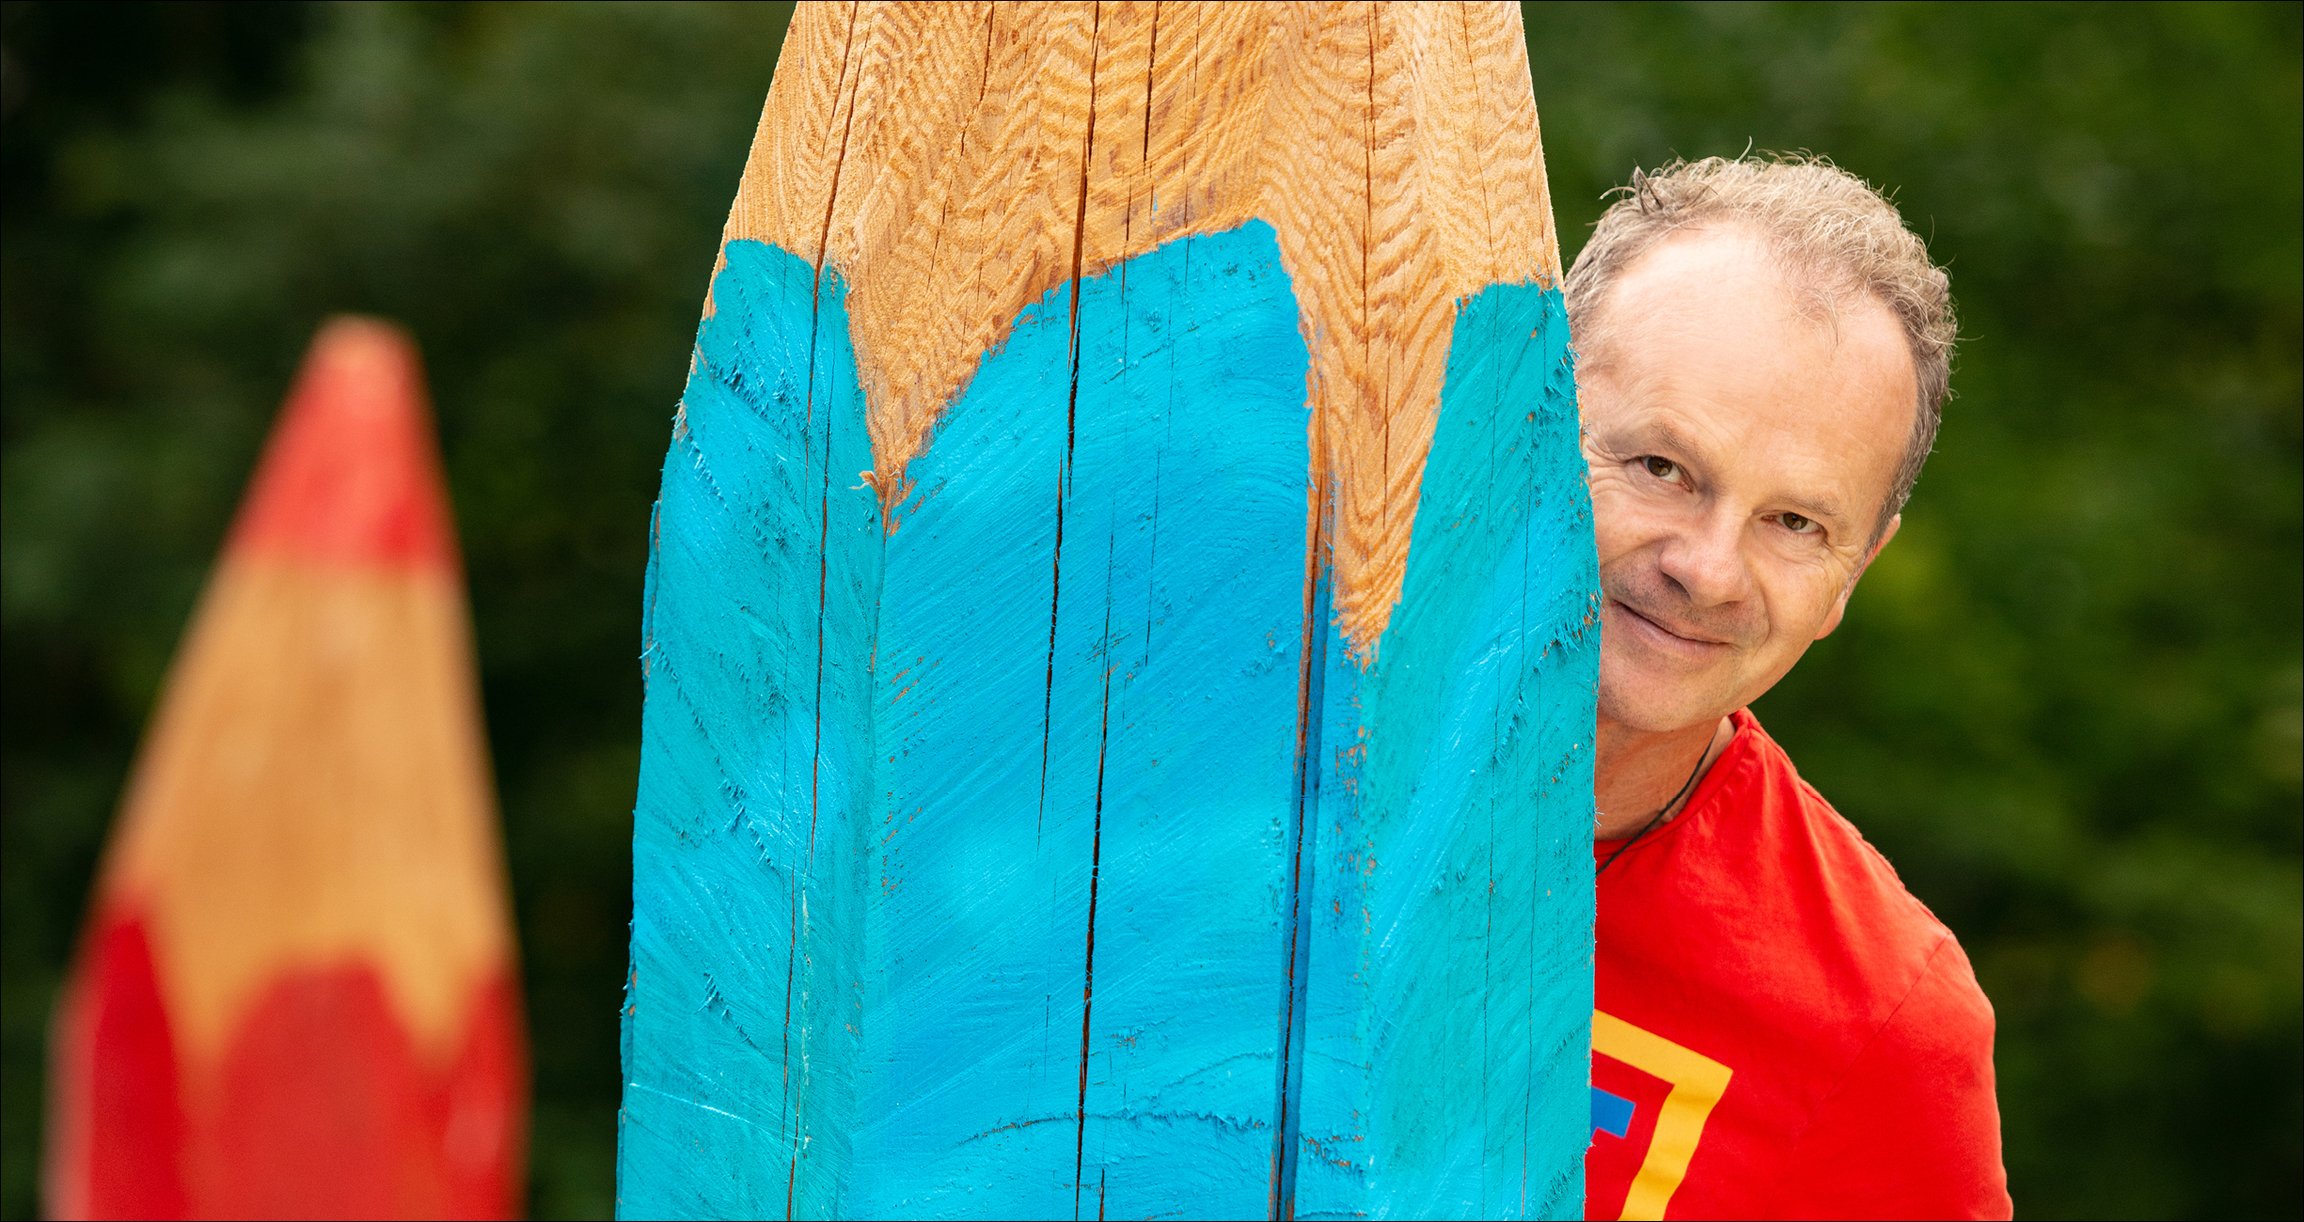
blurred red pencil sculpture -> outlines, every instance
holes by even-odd
[[[91,920],[55,1019],[45,1175],[48,1210],[58,1217],[504,1217],[518,1208],[525,1135],[526,1065],[509,910],[458,558],[414,346],[400,330],[373,320],[337,319],[318,334],[162,693],[94,891]]]

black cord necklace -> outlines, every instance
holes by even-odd
[[[1595,880],[1634,844],[1660,824],[1666,814],[1688,794],[1696,783],[1711,752],[1711,741],[1708,740],[1691,771],[1681,787],[1654,815],[1610,854],[1595,871]]]

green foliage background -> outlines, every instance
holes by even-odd
[[[2299,1207],[2304,753],[2304,396],[2298,5],[1815,6],[1535,6],[1527,24],[1560,226],[1572,256],[1611,183],[1670,156],[1806,147],[1890,188],[1953,275],[1966,335],[1943,439],[1899,537],[1865,582],[1846,625],[1759,706],[1772,731],[1963,939],[1998,1010],[2007,1159],[2018,1208],[2034,1216],[2277,1216]],[[532,1208],[547,1216],[610,1211],[631,802],[637,763],[639,589],[653,489],[714,249],[781,38],[782,6],[7,6],[0,34],[5,151],[0,303],[0,628],[0,828],[0,1214],[35,1212],[45,1027],[106,826],[160,678],[301,350],[326,313],[359,309],[403,320],[424,344],[468,564],[537,1054]]]

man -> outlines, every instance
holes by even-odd
[[[1938,426],[1954,332],[1947,280],[1892,206],[1854,177],[1818,161],[1709,159],[1640,176],[1603,218],[1567,279],[1604,602],[1596,766],[1598,909],[1589,1217],[2008,1217],[1991,1060],[1993,1015],[1956,940],[1901,884],[1888,864],[1798,773],[1746,708],[1838,625],[1861,574],[1890,541]]]

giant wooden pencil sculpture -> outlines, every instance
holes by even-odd
[[[646,700],[618,1192],[626,1215],[1103,1217],[1574,1214],[1588,1135],[1594,567],[1551,222],[1519,18],[1514,6],[1144,4],[804,5],[792,25],[731,217],[664,471],[645,615]]]
[[[322,330],[276,430],[154,717],[97,889],[92,922],[55,1024],[48,1205],[59,1217],[504,1217],[518,1208],[526,1075],[506,899],[456,554],[412,345],[384,324],[342,319]]]

